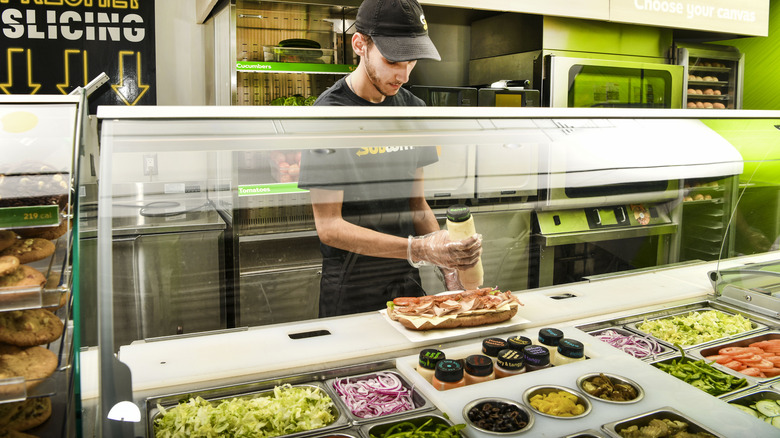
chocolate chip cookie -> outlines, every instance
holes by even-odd
[[[2,406],[2,413],[0,417],[0,429],[19,432],[28,430],[41,425],[51,417],[52,411],[51,401],[49,397],[37,397],[18,402],[7,403]]]
[[[15,229],[16,234],[24,238],[39,238],[49,240],[55,240],[62,236],[71,228],[72,221],[68,220],[64,220],[57,226],[39,227],[23,228]]]
[[[27,309],[23,310],[8,311],[0,313],[0,342],[22,347],[27,347],[47,344],[56,340],[61,336],[64,326],[63,322],[53,313],[44,309]]]
[[[20,265],[17,269],[9,274],[0,277],[0,288],[18,287],[41,286],[46,282],[46,278],[41,272],[34,268],[26,265]]]
[[[19,258],[20,263],[24,264],[44,259],[52,255],[55,249],[55,245],[50,240],[39,238],[24,238],[18,240],[9,247],[0,252],[0,256],[11,255],[15,256]]]

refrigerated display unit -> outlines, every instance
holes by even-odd
[[[683,82],[683,108],[698,109],[742,109],[745,55],[737,48],[732,46],[711,44],[694,44],[677,42],[670,50],[670,62],[684,68]]]
[[[522,395],[539,385],[567,387],[589,401],[589,414],[566,420],[537,414],[529,431],[565,436],[594,430],[605,436],[610,425],[658,411],[674,412],[723,436],[775,436],[777,430],[712,395],[664,373],[653,364],[681,352],[673,348],[650,360],[639,360],[595,339],[584,328],[597,323],[614,322],[629,331],[646,316],[659,317],[701,306],[732,311],[737,306],[713,301],[709,274],[718,262],[692,261],[681,265],[665,259],[661,265],[581,278],[574,282],[530,289],[510,288],[523,304],[513,318],[498,324],[448,330],[413,331],[388,318],[384,309],[349,316],[288,321],[139,340],[117,345],[103,343],[79,356],[92,372],[82,383],[83,418],[97,420],[89,426],[104,436],[150,436],[165,425],[161,418],[180,402],[200,395],[199,408],[236,398],[264,396],[287,384],[333,398],[333,422],[304,434],[365,436],[367,430],[391,420],[438,416],[458,424],[465,421],[463,408],[478,397],[504,397],[529,408]],[[400,147],[439,147],[442,154],[464,148],[474,153],[473,178],[466,178],[463,168],[439,169],[440,181],[470,181],[472,213],[483,237],[485,276],[502,264],[511,272],[539,269],[529,263],[530,215],[595,207],[603,228],[611,229],[626,214],[635,237],[650,239],[656,205],[671,209],[684,202],[683,181],[742,174],[744,160],[718,132],[707,129],[719,112],[611,110],[476,108],[387,108],[368,114],[355,108],[237,108],[233,107],[129,108],[101,108],[101,171],[156,150],[161,161],[160,174],[185,170],[206,180],[207,198],[227,206],[239,189],[273,193],[276,183],[238,188],[232,179],[246,153],[285,152],[369,147],[395,151]],[[565,337],[582,342],[587,359],[443,392],[435,390],[415,368],[421,349],[438,348],[455,360],[481,353],[483,338],[522,335],[532,339],[544,327],[559,327]],[[373,375],[381,371],[399,373],[403,382],[425,398],[412,411],[393,417],[355,418],[333,389],[333,379]],[[285,280],[293,264],[311,259],[265,237],[303,238],[313,246],[315,233],[298,231],[299,222],[278,220],[275,237],[258,234],[249,240],[268,264],[262,275],[272,280],[280,295],[300,296],[299,283]],[[122,298],[123,290],[111,284],[112,229],[111,171],[101,173],[97,235],[100,300],[108,305]],[[646,393],[640,401],[618,406],[584,395],[577,378],[595,371],[623,376],[641,385]],[[746,337],[766,334],[779,326],[778,316],[737,309],[752,320]],[[721,271],[739,265],[777,260],[777,251],[719,262]],[[728,112],[731,118],[778,124],[780,113]],[[112,314],[100,313],[100,340],[113,340]],[[750,378],[737,389],[749,391],[779,383],[774,377],[761,384]],[[620,212],[616,207],[633,202],[658,204]],[[126,406],[135,417],[109,415],[114,407]],[[510,280],[492,278],[490,285],[506,291]],[[500,165],[484,167],[497,151],[504,151]],[[488,437],[472,426],[465,426],[466,436]],[[748,137],[754,133],[736,126],[730,135]],[[499,248],[507,248],[506,257],[485,256]],[[271,197],[290,203],[307,202],[296,197]],[[167,273],[166,262],[145,267]],[[690,136],[710,140],[691,145]],[[490,226],[480,228],[490,216],[495,218]],[[186,253],[168,260],[178,264]],[[696,348],[684,352],[698,358]],[[771,149],[765,159],[777,160]],[[676,148],[677,154],[660,153]]]

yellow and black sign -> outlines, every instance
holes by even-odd
[[[68,94],[76,87],[83,86],[103,71],[109,76],[109,83],[89,98],[92,111],[98,105],[156,105],[154,18],[154,0],[0,0],[0,94]]]

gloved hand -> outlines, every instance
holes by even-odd
[[[414,266],[420,266],[427,263],[442,267],[462,270],[475,266],[480,259],[482,248],[482,235],[476,234],[460,241],[450,241],[448,230],[440,230],[421,236],[410,236],[407,254],[409,262]]]
[[[446,291],[451,291],[464,290],[465,288],[461,282],[458,274],[458,270],[454,269],[446,268],[439,268],[441,275],[446,287]]]

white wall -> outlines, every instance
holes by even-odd
[[[205,53],[204,52],[207,26],[198,24],[196,5],[195,0],[157,0],[155,4],[156,69],[157,105],[206,105]]]

